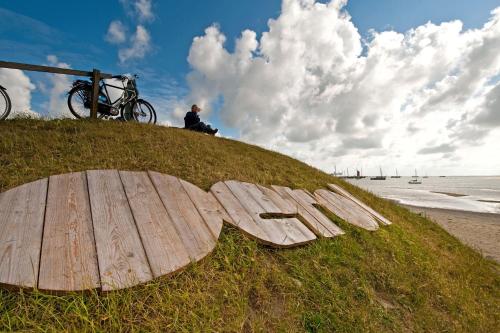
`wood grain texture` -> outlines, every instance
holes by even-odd
[[[354,225],[367,230],[374,231],[378,229],[378,224],[374,218],[368,212],[351,200],[341,195],[323,189],[315,191],[315,195],[319,203],[325,208],[347,222]]]
[[[0,284],[22,287],[33,288],[37,286],[45,209],[48,179],[44,179],[20,186],[3,193],[0,197]]]
[[[203,258],[211,252],[216,247],[216,240],[212,234],[212,232],[198,211],[183,187],[179,179],[175,177],[154,172],[149,172],[150,177],[184,245],[192,261],[197,261]]]
[[[329,238],[344,234],[344,232],[313,205],[318,204],[316,200],[303,190],[292,190],[287,187],[278,186],[272,185],[273,189],[285,199],[295,202],[298,208],[298,212],[306,224],[317,236]]]
[[[360,206],[367,211],[372,215],[381,223],[385,225],[390,225],[393,223],[392,222],[370,207],[352,195],[347,191],[341,187],[337,185],[333,184],[328,184],[327,186],[333,191],[351,200]]]
[[[168,214],[147,172],[134,172],[120,171],[120,175],[144,248],[154,277],[157,277],[173,273],[181,269],[190,264],[190,258],[174,226],[174,224]]]
[[[44,232],[43,237],[38,286],[39,290],[62,291],[79,291],[100,288],[100,280],[94,238],[86,175],[84,172],[50,176],[49,181],[46,208]]]
[[[227,181],[222,184],[217,184],[212,189],[214,194],[235,221],[237,222],[236,226],[251,237],[265,244],[276,247],[291,247],[296,246],[310,242],[316,238],[297,218],[289,217],[266,219],[261,218],[261,214],[282,214],[279,208],[256,186],[251,184],[234,181]],[[242,216],[246,216],[244,220],[239,219]]]
[[[153,276],[124,190],[118,171],[114,170],[98,170],[96,171],[87,171],[88,182],[92,215],[102,290],[106,291],[120,289],[128,287],[151,280]]]

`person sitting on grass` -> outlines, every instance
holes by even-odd
[[[191,108],[191,111],[187,112],[185,118],[184,116],[185,125],[185,129],[187,129],[197,131],[214,135],[218,132],[218,129],[212,129],[210,125],[205,124],[205,123],[200,121],[200,116],[199,118],[198,113],[203,109],[199,108],[195,103]]]

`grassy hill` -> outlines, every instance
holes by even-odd
[[[270,249],[248,239],[240,232],[225,225],[216,250],[204,260],[173,276],[158,279],[145,285],[104,295],[95,293],[52,296],[34,292],[0,290],[0,330],[81,331],[159,331],[185,332],[200,331],[383,332],[421,331],[432,332],[498,332],[500,321],[500,279],[498,265],[465,246],[434,223],[392,203],[374,196],[289,157],[239,142],[176,129],[115,122],[13,120],[0,123],[0,192],[54,174],[93,169],[152,170],[180,177],[206,190],[217,181],[235,179],[268,185],[273,184],[313,190],[324,187],[327,182],[340,183],[391,220],[393,225],[372,233],[352,226],[330,215],[347,234],[332,240],[319,240],[307,246],[285,250]]]

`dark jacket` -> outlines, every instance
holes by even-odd
[[[200,121],[200,119],[197,113],[195,112],[190,111],[188,112],[187,112],[185,117],[184,118],[185,124],[185,128],[190,128],[199,123]]]

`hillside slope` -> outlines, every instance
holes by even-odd
[[[233,179],[269,185],[273,184],[313,190],[325,187],[326,183],[340,183],[392,221],[393,225],[374,232],[363,231],[329,215],[347,234],[332,240],[320,240],[303,247],[285,250],[274,250],[255,243],[233,228],[225,226],[216,250],[204,260],[173,276],[159,279],[146,285],[104,295],[97,294],[54,296],[33,292],[0,290],[0,330],[89,331],[257,331],[300,331],[323,332],[388,331],[493,332],[499,329],[500,287],[499,266],[462,244],[435,224],[388,201],[376,197],[289,157],[239,142],[176,129],[115,122],[13,120],[0,123],[0,192],[54,174],[95,169],[152,170],[180,177],[206,190],[217,181]]]

